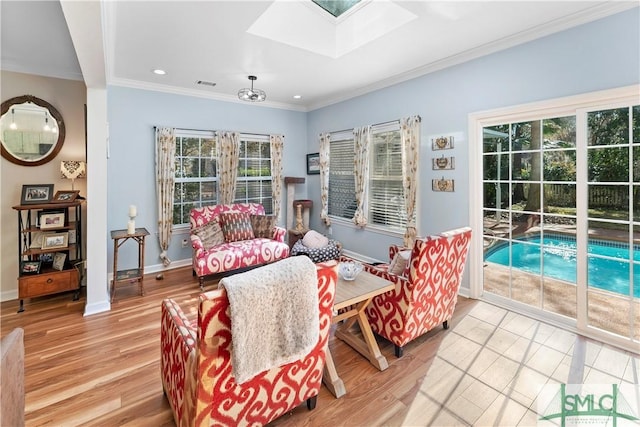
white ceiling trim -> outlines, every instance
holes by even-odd
[[[193,89],[186,89],[173,86],[128,79],[118,78],[111,78],[107,85],[125,87],[174,94],[215,100],[242,104],[260,107],[265,107],[305,112],[309,111],[302,106],[276,102],[267,100],[263,102],[255,103],[250,103],[241,100],[236,96],[222,94]]]
[[[308,105],[308,112],[321,108],[378,90],[419,77],[503,50],[565,30],[630,9],[637,7],[637,2],[620,1],[596,6],[573,15],[569,18],[560,18],[537,27],[522,32],[466,51],[418,68],[397,75],[387,79],[380,80],[375,83],[336,97],[328,98],[323,101]]]

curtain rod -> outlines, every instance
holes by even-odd
[[[385,125],[390,124],[397,122],[399,123],[400,121],[400,119],[395,119],[397,120],[393,120],[369,125],[373,127]],[[355,128],[351,128],[350,129],[346,129],[334,131],[327,132],[330,133],[336,133],[352,131]],[[418,114],[417,116],[420,121],[421,121],[421,118]]]
[[[175,129],[183,130],[188,131],[207,132],[211,132],[215,133],[221,130],[198,129],[184,128],[180,127],[176,127]],[[269,136],[272,134],[261,134],[255,133],[238,131],[240,132],[237,132],[243,135],[260,136]],[[158,128],[158,126],[153,126],[154,130]]]

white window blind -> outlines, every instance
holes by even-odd
[[[331,136],[329,168],[329,190],[328,211],[329,215],[350,220],[354,215],[356,207],[355,192],[354,167],[354,145],[353,134],[350,132],[335,133]]]
[[[271,149],[268,135],[240,134],[240,150],[238,170],[234,200],[237,203],[258,203],[264,206],[266,214],[273,214],[273,200],[271,166]]]
[[[404,205],[404,191],[402,181],[402,169],[401,138],[399,120],[372,126],[372,135],[369,164],[369,184],[365,210],[367,214],[368,224],[388,229],[392,231],[402,232],[406,226],[406,211]],[[329,180],[329,191],[328,212],[330,216],[352,220],[356,207],[354,171],[354,139],[352,130],[331,133]]]
[[[392,228],[404,228],[406,223],[406,211],[404,207],[404,192],[402,184],[402,171],[401,138],[399,127],[397,121],[395,128],[380,129],[372,128],[372,137],[368,206],[368,219],[370,224],[384,226]]]

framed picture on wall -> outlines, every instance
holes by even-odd
[[[307,174],[309,175],[316,174],[320,174],[320,170],[319,153],[313,153],[311,154],[307,154]]]

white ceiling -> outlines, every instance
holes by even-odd
[[[105,68],[106,83],[240,102],[236,95],[239,88],[251,86],[247,75],[257,75],[255,86],[267,92],[267,101],[261,105],[307,111],[380,88],[637,6],[638,1],[419,1],[373,0],[345,18],[336,20],[308,0],[218,1],[123,1],[92,2],[52,1],[2,1],[0,5],[1,29],[1,68],[6,70],[73,79],[83,79],[89,84],[96,67]],[[88,19],[85,10],[98,11],[98,24]],[[196,80],[215,82],[215,87],[196,85]],[[162,77],[152,73],[157,67],[168,73]]]

